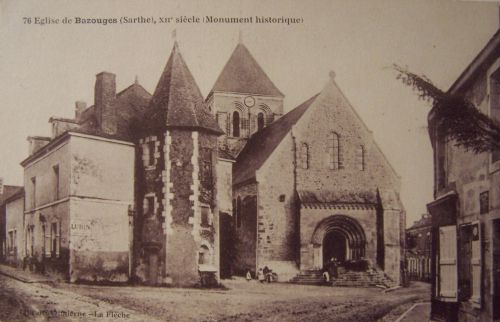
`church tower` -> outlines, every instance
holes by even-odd
[[[216,276],[219,270],[218,241],[218,207],[216,195],[217,171],[217,137],[223,133],[206,107],[202,95],[175,42],[173,49],[153,95],[141,128],[141,135],[138,141],[136,168],[136,218],[134,222],[135,268],[135,275],[137,279],[148,284],[194,285],[199,283],[199,272],[209,272]]]
[[[238,155],[250,136],[268,125],[278,118],[283,114],[283,102],[284,96],[269,78],[251,54],[245,45],[240,40],[216,81],[206,100],[210,111],[215,117],[220,128],[227,134],[220,139],[221,148],[227,150],[234,158]]]

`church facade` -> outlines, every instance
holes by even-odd
[[[152,96],[137,83],[116,94],[115,74],[104,72],[96,76],[94,105],[88,107],[77,101],[74,119],[51,118],[53,137],[30,137],[30,156],[21,163],[25,168],[26,209],[24,215],[27,254],[39,267],[61,274],[71,281],[132,281],[153,285],[190,285],[217,282],[221,275],[253,273],[266,265],[277,273],[279,280],[288,281],[303,270],[323,270],[334,257],[341,263],[364,262],[369,267],[382,271],[396,283],[400,282],[400,263],[403,259],[404,209],[399,198],[400,180],[374,141],[372,135],[335,83],[333,74],[322,90],[288,113],[284,113],[283,94],[268,77],[243,43],[238,44],[207,97],[203,97],[176,42]],[[102,156],[121,152],[118,168],[112,158]]]

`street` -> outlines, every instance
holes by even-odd
[[[225,288],[212,290],[150,287],[140,286],[104,286],[78,285],[63,283],[26,283],[0,274],[0,319],[4,321],[29,320],[44,321],[49,319],[60,321],[88,320],[93,321],[123,320],[136,321],[300,321],[373,321],[388,316],[384,321],[394,321],[403,312],[414,303],[428,301],[429,288],[428,284],[415,282],[408,288],[399,289],[386,293],[377,288],[349,288],[318,286],[303,286],[281,283],[261,284],[256,281],[247,282],[243,279],[223,280]]]

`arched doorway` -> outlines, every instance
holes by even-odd
[[[365,255],[366,238],[362,227],[356,219],[343,215],[334,215],[322,220],[317,226],[312,237],[312,242],[314,249],[313,258],[314,266],[318,268],[324,268],[327,263],[334,257],[339,262],[344,262],[350,260],[357,260],[363,258]]]
[[[333,231],[326,234],[324,238],[322,246],[323,256],[323,268],[330,259],[335,258],[338,262],[343,262],[346,260],[347,246],[347,241],[345,236],[341,233],[337,231]]]

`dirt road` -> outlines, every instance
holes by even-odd
[[[410,288],[384,293],[379,289],[341,288],[314,286],[302,286],[287,284],[261,284],[255,281],[247,282],[241,279],[223,281],[227,289],[212,290],[126,286],[117,287],[103,286],[74,285],[63,283],[50,284],[34,283],[25,283],[0,275],[1,308],[0,319],[4,321],[26,319],[42,321],[48,318],[64,321],[86,320],[105,321],[237,321],[374,321],[401,305],[428,299],[429,286],[422,283],[414,283]]]

